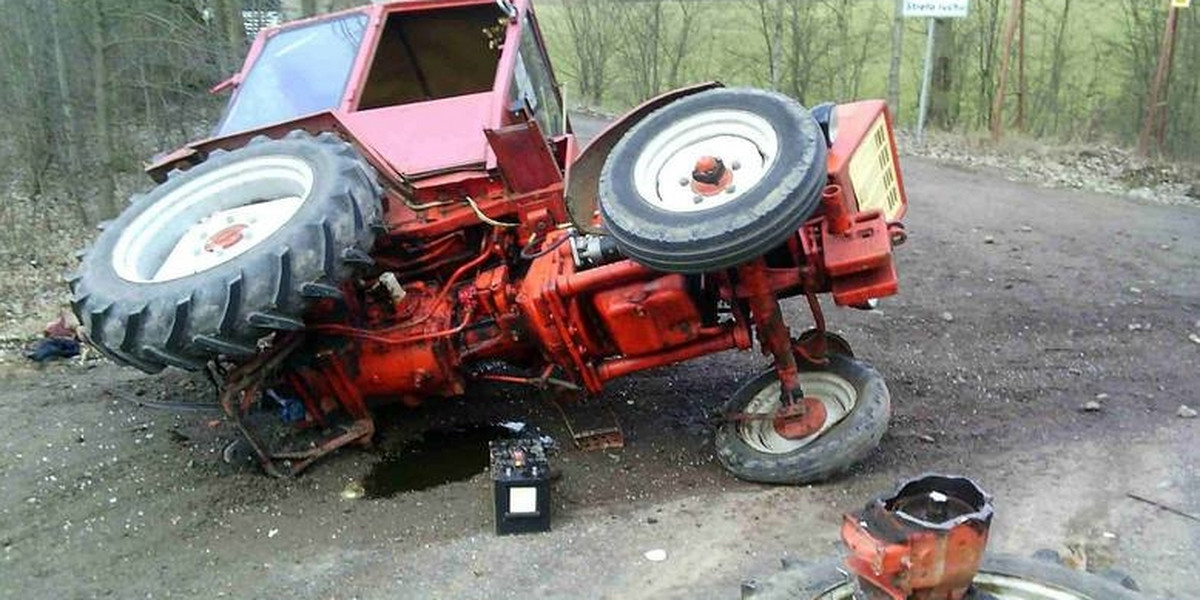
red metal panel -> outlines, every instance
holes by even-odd
[[[849,228],[842,234],[833,233],[827,220],[822,227],[822,245],[824,249],[824,263],[826,271],[832,276],[836,277],[848,275],[877,268],[891,262],[891,243],[886,222],[878,212],[856,214]]]
[[[496,157],[498,165],[509,188],[514,194],[523,194],[539,190],[561,181],[561,173],[551,151],[536,122],[531,120],[523,123],[496,129],[490,129],[485,132],[488,142]]]
[[[483,165],[486,161],[488,148],[484,130],[491,126],[492,92],[484,92],[420,103],[396,106],[338,115],[348,129],[363,145],[371,147],[390,162],[393,168],[408,175],[436,172],[458,167]]]
[[[669,275],[645,283],[637,283],[598,293],[593,298],[594,305],[619,350],[626,356],[642,356],[687,343],[699,337],[700,315],[688,292],[685,276]]]

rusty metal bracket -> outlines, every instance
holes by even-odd
[[[275,478],[287,478],[295,476],[323,456],[352,443],[368,443],[375,430],[373,421],[361,398],[345,378],[340,362],[334,358],[322,370],[322,374],[332,382],[340,402],[354,420],[348,425],[338,426],[341,432],[326,438],[304,450],[285,452],[274,452],[244,418],[261,391],[264,382],[300,344],[301,336],[293,336],[280,340],[273,348],[232,371],[225,377],[219,397],[219,403],[225,415],[235,426],[253,452],[259,464],[268,475]],[[351,398],[343,397],[348,388]]]
[[[587,452],[608,449],[624,448],[625,443],[624,435],[613,409],[606,402],[602,407],[597,403],[572,402],[570,408],[571,416],[558,398],[548,397],[549,402],[557,409],[576,447],[580,450]],[[587,428],[576,429],[580,420],[586,421]],[[609,421],[612,425],[604,425],[603,421]]]

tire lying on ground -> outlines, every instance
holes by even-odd
[[[356,265],[365,264],[374,239],[372,226],[379,221],[381,192],[374,171],[348,143],[331,134],[312,135],[297,130],[278,140],[259,137],[238,150],[213,152],[206,161],[186,171],[173,173],[165,183],[133,201],[119,217],[107,225],[84,257],[78,274],[70,278],[73,306],[90,342],[111,359],[154,373],[169,365],[194,371],[216,356],[243,357],[257,353],[257,341],[272,332],[303,329],[303,312],[312,299],[341,296],[338,285],[350,277]]]
[[[823,366],[800,364],[799,383],[804,395],[820,400],[825,407],[827,416],[823,426],[816,434],[797,440],[784,438],[776,432],[771,419],[738,421],[728,418],[717,429],[714,442],[718,458],[725,468],[741,479],[763,483],[802,484],[825,480],[844,471],[870,453],[878,444],[886,430],[890,415],[890,396],[883,379],[876,370],[862,362],[845,356],[830,354],[828,364]],[[781,406],[779,378],[773,367],[749,381],[730,398],[724,409],[726,415],[771,415]]]
[[[816,211],[827,176],[827,144],[820,127],[805,108],[784,95],[760,90],[721,88],[690,95],[655,111],[631,129],[614,148],[605,163],[600,180],[600,210],[604,226],[625,255],[649,267],[668,272],[698,273],[736,266],[763,255],[789,237]],[[730,176],[715,188],[698,193],[692,173],[700,158],[717,158]]]
[[[1032,600],[1143,600],[1145,596],[1087,572],[1071,570],[1059,565],[1031,558],[1000,554],[986,554],[975,582],[979,592],[968,597]],[[853,579],[846,571],[842,560],[833,559],[817,562],[789,565],[780,572],[762,580],[742,583],[742,600],[852,600],[855,587]]]

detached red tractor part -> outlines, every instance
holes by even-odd
[[[1135,591],[1095,575],[1066,569],[1053,562],[999,555],[988,555],[985,551],[994,512],[990,497],[969,478],[926,474],[903,484],[894,493],[869,501],[863,509],[844,515],[841,534],[847,553],[845,560],[786,564],[783,571],[761,581],[746,581],[741,588],[743,600],[1136,600],[1141,597]]]
[[[891,250],[905,239],[901,221],[906,204],[889,117],[882,100],[824,106],[819,118],[782,94],[708,84],[673,92],[631,111],[580,153],[564,111],[531,6],[526,1],[440,0],[380,4],[267,30],[256,39],[215,137],[196,142],[159,160],[148,170],[160,183],[104,229],[71,282],[76,310],[92,344],[116,361],[153,373],[167,366],[211,370],[223,382],[221,402],[270,474],[292,475],[334,448],[369,441],[374,431],[371,407],[390,401],[409,405],[462,393],[473,383],[488,381],[597,394],[614,378],[734,348],[760,347],[773,364],[727,403],[715,438],[720,461],[739,478],[797,484],[827,478],[860,459],[879,442],[890,414],[887,389],[877,372],[852,357],[845,341],[827,333],[818,295],[829,293],[837,305],[861,307],[898,291]],[[307,442],[291,449],[267,442],[253,422],[269,410],[307,433]],[[813,329],[798,338],[784,320],[780,299],[803,295],[814,317]]]

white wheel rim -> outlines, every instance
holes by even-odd
[[[976,588],[991,595],[998,600],[1091,600],[1090,596],[1055,586],[1012,576],[994,573],[980,572],[974,580]],[[854,581],[848,581],[811,599],[813,600],[847,600],[852,598],[856,587]]]
[[[780,145],[776,131],[766,119],[748,111],[724,109],[703,112],[676,121],[650,139],[636,160],[633,170],[634,183],[638,194],[651,205],[670,212],[688,213],[712,209],[735,200],[745,194],[764,178],[777,158]],[[719,158],[733,174],[731,185],[720,192],[710,196],[697,195],[691,188],[691,174],[698,160],[707,156]]]
[[[292,156],[272,155],[241,160],[208,172],[176,188],[155,202],[128,224],[114,246],[112,262],[115,273],[127,281],[141,283],[170,281],[209,270],[230,261],[263,242],[290,220],[303,204],[312,190],[314,177],[311,167],[303,160]]]
[[[804,447],[812,443],[831,427],[847,416],[858,403],[857,389],[848,380],[827,371],[803,372],[798,375],[798,382],[805,396],[815,398],[823,405],[826,411],[826,419],[818,431],[804,438],[788,439],[778,434],[772,418],[759,418],[740,422],[737,428],[738,436],[754,450],[769,454],[785,454]],[[759,390],[746,406],[744,412],[749,415],[774,415],[781,406],[779,380],[775,379],[772,383]]]

